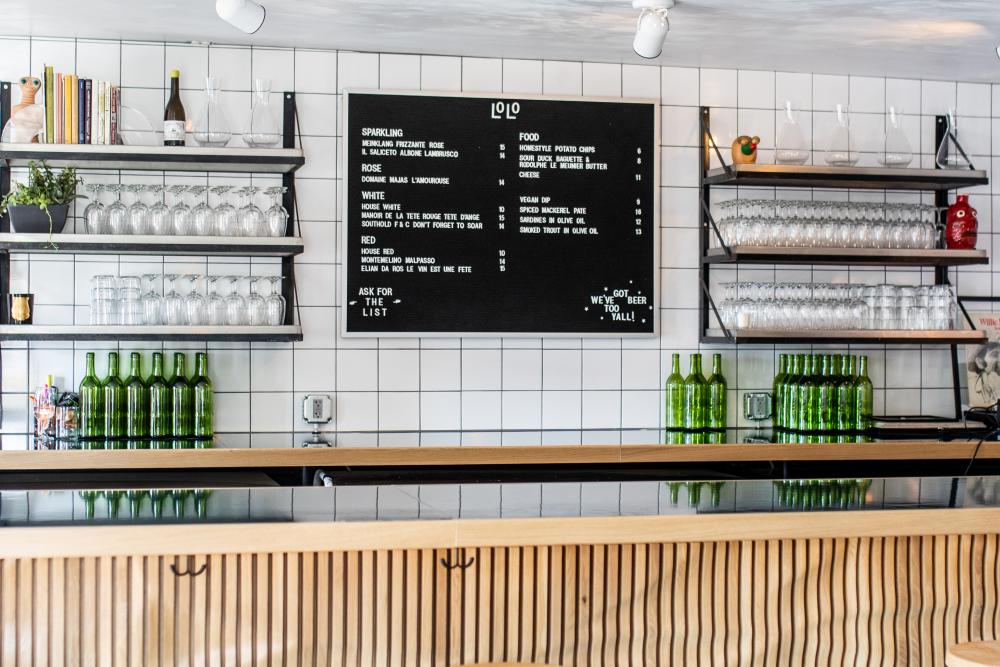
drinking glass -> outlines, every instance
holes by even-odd
[[[226,276],[225,278],[229,283],[229,294],[225,297],[226,311],[226,323],[231,326],[240,326],[246,324],[246,317],[247,313],[245,300],[239,292],[238,288],[238,284],[241,279],[239,276]]]
[[[238,211],[241,230],[241,236],[250,237],[260,237],[265,236],[264,216],[262,211],[255,205],[253,200],[254,196],[260,188],[253,186],[241,187],[237,192],[241,195],[242,205]]]
[[[269,187],[264,190],[265,194],[271,197],[272,205],[264,213],[268,236],[275,237],[282,237],[286,235],[289,215],[288,211],[283,207],[281,198],[288,189],[283,186]]]
[[[206,299],[198,292],[198,282],[201,276],[197,274],[189,274],[182,277],[188,282],[188,291],[184,299],[184,307],[186,319],[188,325],[203,325],[207,323]]]
[[[215,217],[215,233],[221,236],[239,236],[241,231],[240,229],[237,210],[228,200],[228,195],[232,192],[233,188],[229,186],[215,186],[210,189],[212,194],[215,194],[220,200],[213,209]]]
[[[198,203],[194,207],[191,211],[191,215],[193,230],[194,234],[200,236],[211,236],[216,234],[215,227],[215,213],[208,204],[206,195],[208,191],[208,186],[190,186],[188,189]]]
[[[91,201],[84,210],[84,225],[86,233],[91,234],[103,234],[107,233],[107,211],[100,199],[101,194],[105,191],[105,185],[97,183],[88,183],[85,188],[92,193]]]
[[[119,303],[118,290],[118,280],[116,276],[108,274],[95,275],[91,280],[90,299],[91,310],[90,315],[90,323],[96,325],[105,325],[118,324]]]
[[[184,299],[180,293],[176,290],[176,283],[179,277],[179,274],[166,274],[164,277],[166,293],[163,299],[162,320],[163,324],[176,326],[186,324],[184,304]]]
[[[129,233],[135,235],[146,235],[149,233],[148,228],[148,208],[141,200],[141,193],[144,188],[142,184],[132,184],[123,186],[124,190],[130,193],[134,196],[134,201],[128,208]]]
[[[165,201],[166,186],[162,185],[151,185],[146,188],[146,191],[151,192],[157,201],[149,208],[147,216],[148,221],[149,233],[157,236],[172,235],[172,226],[170,210]]]
[[[249,295],[246,301],[247,316],[245,321],[251,326],[262,326],[267,324],[267,313],[265,300],[258,292],[257,286],[261,278],[252,276],[249,280]]]
[[[208,294],[205,308],[207,315],[208,324],[215,326],[225,325],[227,323],[226,298],[218,293],[218,281],[225,279],[221,276],[207,276],[206,281]]]
[[[125,204],[121,201],[121,194],[123,186],[119,184],[112,184],[105,187],[116,195],[116,199],[107,209],[107,228],[109,234],[118,235],[123,235],[128,233],[129,227],[129,214],[128,209]]]
[[[280,276],[271,276],[266,279],[270,281],[270,292],[265,300],[267,325],[271,326],[279,326],[284,324],[286,301],[281,293],[281,282],[283,278]]]
[[[146,325],[158,325],[162,323],[162,298],[157,287],[157,283],[160,278],[159,274],[151,273],[142,275],[142,279],[144,283],[144,292],[142,297],[143,311],[143,317]]]
[[[185,204],[184,199],[187,190],[187,186],[183,185],[170,186],[169,191],[175,198],[175,202],[170,210],[171,225],[174,235],[185,236],[191,234],[192,224],[190,207]]]

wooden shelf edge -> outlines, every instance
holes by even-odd
[[[0,325],[0,341],[75,341],[98,340],[169,341],[229,341],[290,342],[303,340],[303,333],[300,325],[272,327],[142,326],[48,325]]]
[[[101,254],[218,255],[230,255],[275,256],[286,257],[298,255],[305,251],[302,237],[254,237],[185,236],[58,234],[51,236],[44,234],[0,233],[0,249],[15,252],[76,254],[80,253]]]
[[[732,246],[728,255],[723,248],[711,248],[701,260],[707,264],[753,263],[768,264],[798,264],[902,266],[956,266],[989,264],[989,256],[985,250],[949,250],[945,249],[923,250],[848,248],[765,247],[761,246]]]

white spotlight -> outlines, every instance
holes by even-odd
[[[251,0],[216,0],[216,11],[219,17],[236,28],[248,34],[252,34],[258,31],[264,22],[266,12],[264,7]]]
[[[669,30],[668,10],[674,6],[675,0],[633,0],[632,4],[633,8],[642,10],[638,20],[635,37],[633,43],[633,48],[637,55],[649,59],[658,57],[661,53],[663,44]]]

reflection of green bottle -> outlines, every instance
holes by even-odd
[[[171,406],[172,426],[171,430],[174,437],[185,437],[194,435],[193,420],[193,388],[186,376],[185,363],[185,355],[181,353],[174,353],[174,376],[171,382]]]
[[[779,372],[774,376],[772,386],[772,402],[773,414],[772,419],[775,426],[783,428],[786,427],[786,417],[787,403],[786,399],[787,389],[787,381],[789,369],[788,360],[788,354],[783,353],[779,355]]]
[[[151,510],[153,518],[156,519],[162,518],[163,512],[163,504],[167,494],[162,490],[153,490],[150,492]]]
[[[96,502],[99,495],[97,491],[81,491],[80,496],[84,503],[85,519],[93,519],[95,515]]]
[[[140,438],[148,435],[150,423],[149,410],[149,390],[141,375],[141,355],[137,352],[132,352],[130,356],[129,373],[125,381],[126,401],[126,433],[129,438]]]
[[[708,407],[706,413],[706,426],[713,430],[725,429],[727,425],[727,384],[722,372],[722,355],[717,353],[713,355],[713,369],[712,374],[708,379]]]
[[[80,405],[80,418],[81,438],[98,438],[104,434],[104,397],[103,386],[96,376],[95,369],[95,356],[94,352],[87,352],[86,357],[86,373],[79,387]],[[84,443],[85,448],[93,443]]]
[[[679,494],[682,483],[680,482],[668,482],[669,494],[670,498],[670,502],[672,506],[677,506],[679,501]]]
[[[667,429],[679,429],[684,427],[684,379],[680,372],[679,360],[680,356],[678,353],[672,353],[671,372],[666,381],[665,388],[665,421]]]
[[[837,430],[848,431],[855,428],[855,384],[856,358],[852,355],[845,357],[845,365],[842,376],[837,388]]]
[[[199,519],[206,519],[208,514],[207,511],[209,496],[212,494],[210,490],[199,489],[194,491],[194,498],[196,514]]]
[[[126,410],[125,385],[119,377],[119,356],[117,352],[109,352],[109,360],[108,375],[102,384],[104,396],[104,433],[108,440],[125,436],[125,414]],[[124,444],[116,441],[109,441],[108,446],[114,448],[119,448]]]
[[[701,355],[693,352],[690,356],[690,372],[684,382],[684,429],[704,429],[707,425],[708,384],[702,373]]]
[[[186,501],[191,492],[186,490],[174,489],[171,493],[172,495],[175,517],[180,518],[184,517]]]
[[[141,512],[142,502],[145,492],[138,490],[127,490],[126,495],[129,502],[130,518],[139,518]]]
[[[864,430],[871,428],[873,424],[873,386],[868,376],[868,359],[867,355],[861,355],[859,372],[855,382],[855,429]]]
[[[196,367],[195,376],[192,380],[193,390],[194,428],[194,435],[202,438],[214,435],[213,421],[214,415],[212,382],[208,376],[207,361],[207,354],[199,352],[196,356]]]
[[[108,506],[108,514],[110,518],[117,519],[119,513],[121,500],[124,494],[121,490],[109,490],[104,493]]]

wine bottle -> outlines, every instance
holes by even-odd
[[[125,381],[126,405],[126,434],[128,438],[144,438],[149,435],[150,418],[149,413],[149,390],[141,375],[141,354],[133,351],[130,355],[129,373]],[[148,442],[142,441],[136,441],[129,445],[140,448],[148,448]]]
[[[126,410],[125,385],[119,377],[119,356],[117,352],[109,352],[109,358],[108,375],[102,384],[104,399],[104,436],[109,439],[108,447],[115,448],[121,448],[124,443],[112,441],[112,439],[124,437],[125,433],[125,416]]]
[[[174,375],[171,385],[171,434],[176,438],[182,438],[194,435],[193,422],[193,388],[186,376],[185,365],[185,355],[181,353],[174,353]],[[184,446],[183,441],[176,441],[174,447]]]
[[[684,429],[704,429],[707,423],[706,414],[708,399],[708,384],[702,373],[701,354],[693,353],[690,357],[690,365],[689,374],[684,382]]]
[[[665,388],[666,414],[665,419],[666,429],[680,429],[684,427],[684,379],[680,372],[679,360],[681,356],[677,353],[672,353],[671,372],[666,381]]]
[[[164,111],[164,146],[185,146],[185,140],[186,114],[180,98],[179,85],[179,70],[172,70],[170,76],[170,94]]]
[[[821,379],[819,384],[818,427],[820,431],[832,431],[835,426],[833,415],[836,391],[836,375],[840,372],[837,367],[839,355],[822,355]]]
[[[171,387],[164,377],[163,372],[163,355],[159,352],[154,352],[152,372],[148,380],[150,403],[149,413],[150,423],[148,432],[153,439],[152,448],[161,448],[165,446],[165,441],[161,439],[170,437],[172,428],[171,405],[172,401]]]
[[[843,432],[855,429],[855,368],[856,359],[852,354],[845,358],[846,365],[843,371],[843,375],[837,389],[837,428]]]
[[[786,424],[786,416],[785,411],[787,408],[786,399],[788,371],[788,354],[783,353],[779,355],[779,371],[774,377],[772,385],[772,396],[773,422],[776,427],[783,428]]]
[[[201,438],[209,438],[214,435],[213,420],[214,422],[213,391],[211,380],[208,376],[207,361],[207,354],[199,352],[196,356],[196,367],[195,376],[192,380],[193,388],[194,435]]]
[[[84,447],[92,446],[94,443],[87,443],[86,439],[98,438],[104,434],[104,394],[103,387],[95,372],[95,356],[94,352],[87,352],[86,357],[86,373],[79,386],[80,408],[80,421],[81,437],[85,439]]]
[[[801,397],[800,421],[802,430],[809,432],[817,431],[819,424],[819,414],[820,402],[819,389],[821,381],[819,355],[809,355],[809,367],[802,384]]]
[[[722,355],[717,353],[713,355],[713,367],[712,374],[708,379],[708,408],[706,412],[706,426],[713,430],[725,429],[727,425],[727,384],[722,372]]]
[[[860,430],[866,430],[871,428],[873,424],[873,386],[868,376],[868,359],[867,355],[861,355],[858,376],[855,381],[855,429]]]
[[[786,380],[784,416],[785,422],[783,428],[791,430],[800,430],[801,390],[801,385],[805,371],[806,354],[796,354],[792,358],[790,371]]]

